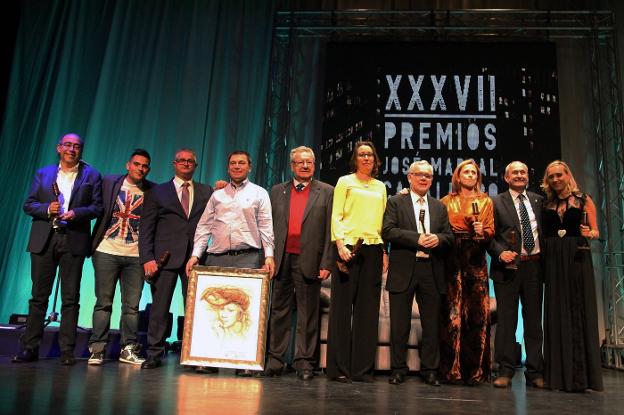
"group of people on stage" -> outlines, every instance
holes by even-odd
[[[173,180],[157,185],[145,179],[151,169],[148,151],[135,149],[126,165],[127,174],[103,177],[81,159],[84,142],[77,134],[66,134],[57,144],[60,162],[37,171],[23,210],[34,218],[28,248],[31,255],[33,285],[27,325],[15,362],[37,361],[48,300],[58,267],[61,286],[62,314],[59,338],[62,365],[73,365],[82,267],[85,257],[92,256],[96,291],[89,364],[101,365],[105,358],[115,286],[120,281],[122,309],[120,361],[151,369],[163,365],[168,314],[176,281],[180,278],[185,299],[190,270],[198,264],[243,268],[264,268],[272,279],[267,363],[261,376],[281,376],[290,344],[293,308],[297,311],[293,366],[301,380],[313,379],[319,333],[319,306],[321,282],[331,276],[331,295],[326,362],[328,378],[342,383],[374,381],[382,274],[387,270],[386,289],[389,293],[391,329],[391,385],[403,384],[408,373],[407,349],[414,296],[419,306],[422,336],[419,346],[423,382],[437,387],[442,383],[474,385],[492,381],[489,282],[486,252],[491,256],[490,272],[497,299],[497,324],[493,359],[499,370],[493,386],[510,387],[517,363],[516,333],[519,300],[522,304],[526,350],[526,385],[567,391],[602,390],[596,299],[589,241],[599,237],[593,199],[580,191],[566,162],[554,161],[547,166],[542,185],[546,198],[527,190],[529,168],[520,161],[511,162],[504,171],[509,190],[490,199],[482,190],[481,171],[473,160],[462,161],[453,172],[451,193],[438,201],[429,195],[434,171],[427,161],[412,162],[406,174],[410,187],[388,199],[385,184],[376,179],[381,162],[372,142],[357,142],[350,163],[352,173],[339,179],[335,188],[314,178],[315,156],[311,148],[300,146],[289,153],[293,179],[273,186],[270,192],[249,181],[252,162],[246,151],[233,151],[228,158],[229,183],[217,190],[193,180],[197,155],[188,148],[175,153]],[[149,281],[152,295],[146,358],[141,357],[137,336],[139,303],[144,281]],[[217,368],[199,367],[197,372],[214,373]],[[240,369],[236,374],[249,377],[254,373]],[[91,238],[90,220],[98,219]]]

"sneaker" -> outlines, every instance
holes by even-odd
[[[88,365],[102,365],[103,363],[104,357],[104,353],[102,352],[95,352],[90,355],[90,356],[88,360]]]
[[[140,357],[136,352],[134,345],[126,345],[120,354],[119,361],[125,363],[137,365],[141,365],[146,359]]]

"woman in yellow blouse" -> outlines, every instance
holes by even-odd
[[[489,381],[491,373],[490,342],[489,287],[485,247],[494,235],[493,205],[491,200],[481,189],[482,177],[478,166],[473,159],[464,161],[457,166],[452,177],[452,192],[441,200],[447,207],[450,224],[456,240],[455,247],[447,263],[447,302],[443,309],[440,371],[443,380],[450,383],[463,383],[473,385]]]
[[[345,262],[349,273],[339,272],[332,276],[327,358],[327,374],[330,379],[345,383],[356,381],[368,382],[373,381],[378,333],[379,310],[382,268],[384,263],[384,253],[381,235],[382,221],[387,199],[385,185],[380,181],[375,179],[380,165],[380,161],[374,146],[371,142],[365,141],[356,144],[350,163],[353,173],[339,178],[334,191],[331,232],[341,260]],[[360,239],[361,246],[354,254],[354,248]]]

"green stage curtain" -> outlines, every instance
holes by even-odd
[[[269,0],[148,0],[65,1],[23,0],[1,138],[4,151],[0,153],[3,184],[0,225],[4,237],[0,239],[0,322],[7,322],[10,313],[26,313],[31,288],[29,255],[25,252],[31,219],[21,210],[33,175],[37,168],[58,161],[54,145],[63,133],[76,132],[85,138],[83,158],[103,174],[125,173],[125,163],[134,148],[145,148],[152,154],[152,169],[148,178],[157,182],[169,180],[173,174],[172,160],[176,149],[186,146],[197,151],[199,164],[195,179],[209,183],[226,176],[227,153],[238,148],[247,150],[256,163],[263,132],[269,72],[274,4]],[[91,261],[86,260],[81,289],[80,326],[90,327],[95,296]],[[176,292],[172,309],[175,314],[183,314],[182,297]],[[112,323],[117,328],[120,304],[117,294]],[[141,308],[152,299],[145,288]]]

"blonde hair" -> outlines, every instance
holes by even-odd
[[[569,193],[577,192],[580,191],[577,184],[575,179],[568,165],[563,161],[559,160],[555,160],[548,164],[545,170],[542,183],[540,186],[542,190],[546,193],[548,199],[554,199],[555,195],[550,186],[548,182],[548,170],[552,167],[559,165],[563,167],[564,171],[569,177],[569,181],[567,185],[567,189]]]
[[[477,174],[477,180],[474,189],[477,193],[481,193],[482,175],[479,167],[476,162],[472,159],[468,159],[460,163],[455,169],[452,176],[452,187],[451,194],[459,194],[461,189],[460,175],[461,171],[464,167],[468,165],[472,165],[476,168]]]

